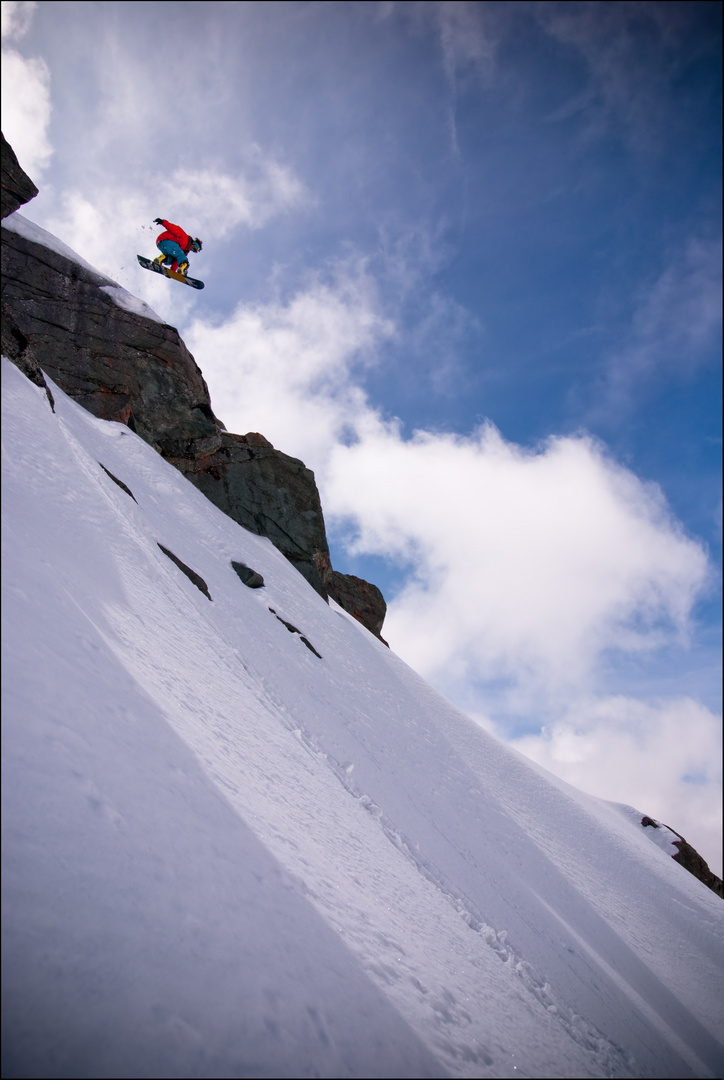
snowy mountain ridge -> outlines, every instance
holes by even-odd
[[[270,539],[235,522],[127,424],[83,409],[44,368],[38,386],[3,358],[3,856],[3,1076],[465,1077],[718,1076],[724,1067],[721,1021],[724,985],[724,911],[719,897],[672,861],[672,833],[643,826],[641,811],[600,801],[575,790],[499,742],[446,701],[332,599],[328,604]],[[233,563],[260,574],[264,586],[246,588]],[[106,279],[92,286],[118,304]],[[120,309],[141,317],[126,293]]]
[[[5,1075],[380,1076],[716,1076],[724,1057],[718,1037],[724,956],[721,901],[649,840],[638,812],[587,797],[545,773],[474,725],[339,608],[325,603],[270,542],[234,524],[126,426],[93,418],[53,384],[54,414],[44,393],[4,359],[5,772],[3,785],[5,836]],[[263,574],[265,587],[247,590],[231,568],[232,558]],[[210,599],[159,549],[161,544],[205,580]]]

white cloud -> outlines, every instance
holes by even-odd
[[[158,178],[155,197],[160,204],[178,207],[175,212],[180,216],[191,217],[197,223],[196,227],[207,236],[217,238],[225,237],[241,225],[254,229],[261,228],[272,217],[303,205],[310,199],[304,186],[291,169],[264,155],[259,147],[255,147],[245,173],[233,176],[210,169],[195,170],[186,166],[176,169],[170,176]]]
[[[2,30],[2,38],[8,40],[18,40],[23,37],[28,30],[32,21],[33,15],[37,6],[37,2],[17,2],[17,0],[2,0],[1,8]]]
[[[385,630],[393,643],[425,676],[451,685],[460,679],[510,679],[553,694],[588,683],[607,650],[646,651],[686,632],[688,612],[707,579],[707,558],[699,545],[683,536],[668,512],[660,492],[609,459],[598,444],[586,437],[554,438],[536,452],[507,443],[490,424],[468,438],[422,432],[406,442],[393,427],[376,424],[354,446],[337,445],[324,473],[326,505],[332,512],[351,517],[358,529],[357,550],[413,560],[415,574],[392,604]]]
[[[650,704],[619,696],[572,703],[562,717],[538,733],[513,741],[513,745],[535,761],[577,787],[605,799],[627,803],[678,831],[701,853],[715,873],[722,876],[721,843],[722,818],[721,803],[721,720],[699,703],[688,698]]]
[[[48,134],[51,111],[50,86],[50,71],[41,58],[26,58],[8,43],[22,38],[29,28],[36,4],[2,2],[2,129],[7,141],[11,144],[22,167],[36,184],[49,164],[52,148]]]
[[[303,457],[310,467],[324,467],[335,445],[355,431],[359,421],[372,414],[367,398],[350,374],[355,363],[370,363],[375,346],[394,332],[393,325],[380,313],[374,283],[361,265],[339,267],[333,284],[317,280],[290,300],[256,305],[239,305],[230,319],[216,327],[200,319],[193,322],[183,336],[201,366],[210,388],[214,409],[231,431],[259,430],[286,453]]]

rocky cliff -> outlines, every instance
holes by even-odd
[[[21,168],[12,148],[1,134],[2,148],[0,167],[1,190],[1,215],[3,219],[39,193],[37,188]]]
[[[322,596],[330,596],[379,637],[387,607],[381,593],[373,584],[332,570],[321,504],[313,473],[300,461],[277,450],[259,433],[229,434],[214,415],[203,375],[175,329],[157,320],[114,282],[88,266],[61,243],[35,227],[31,229],[9,222],[2,228],[2,351],[38,385],[45,385],[44,371],[72,398],[96,416],[126,424],[182,472],[209,500],[249,531],[268,537]],[[38,193],[2,137],[2,218],[6,217]]]

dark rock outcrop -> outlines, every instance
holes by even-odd
[[[237,562],[232,560],[230,564],[242,582],[249,588],[254,589],[264,587],[264,580],[263,576],[243,563]]]
[[[1,148],[1,217],[4,218],[35,197],[38,193],[38,189],[29,178],[20,165],[12,148],[0,132]]]
[[[680,837],[678,841],[673,841],[672,845],[678,849],[677,854],[672,856],[674,860],[696,877],[719,896],[724,898],[724,882],[711,871],[707,863],[699,854],[684,838]]]
[[[699,854],[678,832],[667,825],[658,822],[645,814],[640,822],[643,827],[661,828],[661,824],[680,839],[671,842],[671,846],[677,848],[677,853],[670,856],[678,863],[719,896],[724,898],[724,882],[718,876],[713,873],[706,862]]]
[[[299,460],[277,450],[261,435],[252,433],[242,436],[221,431],[214,445],[193,447],[193,452],[178,456],[166,454],[170,461],[219,508],[250,531],[267,537],[290,560],[317,591],[326,596],[327,590],[321,569],[330,563],[321,504],[313,473]]]
[[[243,436],[229,434],[214,415],[203,375],[175,329],[115,303],[116,283],[94,270],[5,226],[2,231],[3,352],[39,386],[46,386],[43,371],[74,400],[100,418],[124,423],[172,463],[221,510],[251,532],[268,537],[325,599],[329,595],[379,637],[385,607],[380,591],[364,581],[332,570],[320,500],[313,473],[302,462],[274,448],[263,436],[253,432]],[[3,185],[7,164],[12,210],[38,192],[22,171],[9,145],[3,142]]]
[[[13,361],[26,377],[36,385],[45,389],[53,409],[54,403],[50,390],[47,385],[41,369],[28,340],[17,325],[11,311],[3,299],[2,303],[1,334],[2,355]]]
[[[343,609],[352,615],[382,640],[381,632],[386,612],[386,603],[380,590],[374,585],[353,575],[343,574],[330,568],[324,575],[324,581],[329,593]]]

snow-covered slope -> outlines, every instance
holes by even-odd
[[[124,426],[95,419],[54,387],[55,414],[43,392],[3,359],[4,778],[4,1076],[463,1077],[720,1076],[724,1061],[720,1036],[724,981],[724,904],[650,839],[639,812],[586,797],[536,767],[474,725],[339,608],[327,606],[269,541],[246,532],[214,507],[157,453]],[[242,585],[230,560],[246,563],[264,576],[263,589]],[[205,580],[211,600],[160,549],[161,544]]]

